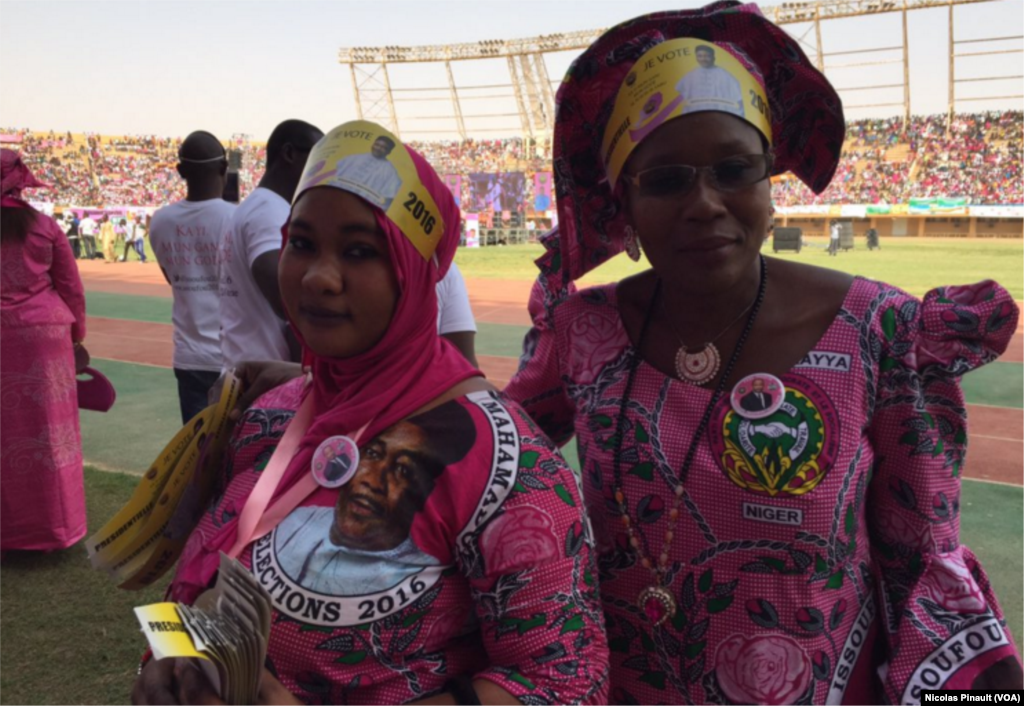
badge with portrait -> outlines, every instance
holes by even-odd
[[[770,110],[764,90],[746,67],[723,46],[691,37],[666,41],[653,47],[638,59],[620,87],[602,144],[602,156],[611,184],[615,184],[630,154],[649,134],[672,118],[699,111],[717,111],[733,114],[753,125],[771,142]]]
[[[380,126],[366,121],[353,121],[335,128],[317,143],[312,150],[296,194],[316,186],[327,185],[349,191],[382,210],[402,231],[425,259],[431,259],[445,229],[442,216],[432,197],[420,180],[415,165],[406,148],[396,136]]]

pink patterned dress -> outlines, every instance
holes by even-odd
[[[239,557],[271,595],[275,606],[268,664],[291,692],[308,703],[399,704],[438,693],[453,676],[467,674],[494,682],[527,703],[605,703],[608,693],[608,657],[589,527],[574,474],[520,407],[481,391],[457,399],[387,429],[361,448],[357,474],[340,489],[319,489],[269,533],[243,549]],[[238,423],[227,459],[227,490],[213,503],[186,545],[169,597],[190,604],[198,595],[186,579],[202,545],[241,510],[300,403],[301,381],[293,381],[262,396]],[[392,539],[386,546],[367,547],[362,529],[384,516]]]
[[[55,550],[69,547],[83,537],[87,530],[73,342],[85,337],[85,302],[82,284],[67,237],[52,219],[39,213],[24,243],[5,242],[0,253],[0,415],[4,421],[0,446],[0,550]]]
[[[678,607],[672,619],[656,627],[637,603],[640,592],[655,583],[629,542],[613,492],[616,448],[623,492],[632,522],[653,547],[661,548],[684,454],[712,393],[669,378],[640,361],[619,444],[616,423],[634,350],[619,318],[614,284],[577,292],[536,319],[520,371],[506,389],[557,442],[576,433],[588,511],[594,526],[611,658],[613,703],[919,703],[921,688],[968,688],[991,664],[1019,658],[986,575],[971,551],[959,543],[960,479],[967,443],[966,411],[959,377],[1000,355],[1015,331],[1018,312],[1007,292],[992,282],[933,290],[921,301],[888,285],[857,278],[825,335],[784,377],[785,401],[775,414],[759,420],[740,418],[725,395],[713,411],[687,480],[669,554],[669,587]]]

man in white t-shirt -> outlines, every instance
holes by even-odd
[[[235,211],[230,230],[225,233],[219,266],[219,293],[221,312],[220,346],[225,367],[232,367],[245,360],[297,360],[297,345],[286,323],[278,286],[277,269],[282,241],[281,228],[288,219],[291,201],[310,151],[323,134],[317,127],[299,120],[288,120],[275,127],[267,143],[267,168],[257,187]]]
[[[150,227],[151,244],[162,271],[173,291],[174,356],[173,365],[177,381],[183,424],[207,407],[207,393],[218,377],[222,366],[220,343],[220,309],[218,297],[218,250],[236,207],[222,199],[226,179],[227,155],[223,145],[210,132],[199,131],[191,133],[181,144],[177,170],[188,186],[186,199],[160,209],[153,215]]]
[[[479,367],[475,355],[475,337],[477,328],[468,297],[467,289],[462,274],[453,261],[444,278],[436,286],[438,309],[438,332],[456,346],[465,358],[475,367]]]
[[[699,66],[689,71],[676,85],[676,89],[685,101],[682,114],[703,110],[714,110],[730,113],[742,118],[744,114],[743,97],[739,81],[730,73],[724,69],[715,65],[715,50],[707,45],[700,45],[694,51]]]
[[[838,221],[832,221],[830,228],[830,238],[828,251],[830,256],[837,256],[839,250],[840,236],[840,226]]]
[[[91,259],[95,258],[97,253],[96,246],[96,235],[98,231],[98,224],[87,211],[85,212],[79,224],[84,254],[86,259]]]

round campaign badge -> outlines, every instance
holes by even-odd
[[[762,373],[755,373],[742,378],[734,387],[730,396],[731,406],[737,414],[746,419],[761,419],[769,416],[776,412],[784,402],[785,396],[785,389],[781,380],[773,375]]]
[[[359,450],[354,440],[347,436],[334,436],[327,439],[318,447],[313,456],[312,463],[312,473],[314,478],[320,486],[327,488],[337,488],[345,484],[355,475],[359,461]]]

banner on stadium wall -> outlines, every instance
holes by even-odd
[[[480,247],[479,229],[479,214],[466,214],[464,219],[466,239],[465,240],[465,246],[471,248],[476,248]]]
[[[829,215],[832,206],[823,204],[811,204],[807,205],[781,206],[776,207],[777,214],[788,215]]]
[[[872,205],[867,205],[865,208],[866,215],[886,215],[890,214],[892,210],[892,206],[888,204],[874,204]]]
[[[909,202],[909,213],[915,214],[967,215],[967,198],[911,198]]]
[[[29,200],[28,202],[30,206],[36,210],[48,216],[53,216],[55,207],[54,204],[46,202],[41,202]]]
[[[552,194],[553,176],[551,172],[538,172],[534,174],[534,210],[537,212],[543,212],[551,209],[552,203]]]
[[[865,205],[845,204],[840,206],[840,216],[848,218],[862,218],[866,217],[868,207]]]
[[[969,206],[968,211],[970,216],[982,218],[1024,218],[1024,205],[999,205],[997,206]]]
[[[456,206],[461,208],[462,180],[462,174],[447,174],[442,177],[444,182],[451,192],[454,198]]]
[[[79,217],[86,213],[90,214],[93,218],[98,220],[104,215],[110,215],[112,219],[127,218],[133,218],[140,215],[145,217],[150,215],[158,209],[154,207],[132,206],[111,206],[101,207],[55,204],[51,202],[45,202],[29,201],[30,205],[47,215],[53,216],[58,208],[61,215],[70,212],[76,213]]]

